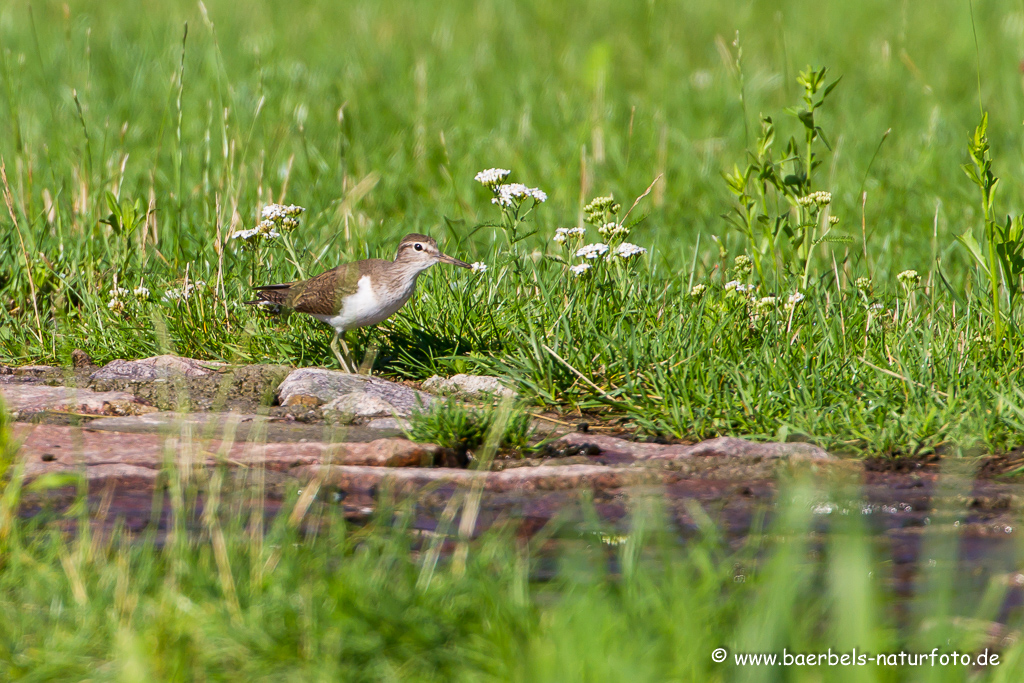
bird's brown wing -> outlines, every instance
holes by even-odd
[[[360,274],[358,264],[351,263],[341,265],[308,280],[292,284],[288,289],[288,295],[283,303],[296,311],[316,315],[333,315],[338,313],[343,299],[357,291]]]

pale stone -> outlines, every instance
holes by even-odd
[[[714,438],[695,444],[674,444],[670,445],[636,442],[604,435],[575,432],[561,437],[558,442],[576,446],[593,445],[598,447],[602,455],[617,455],[636,460],[674,460],[701,457],[720,457],[756,459],[831,460],[832,456],[819,447],[805,443],[754,442],[739,438],[725,437]]]
[[[360,410],[359,417],[383,416],[395,415],[405,417],[436,400],[430,395],[394,382],[371,376],[350,374],[342,372],[317,368],[301,368],[291,372],[278,388],[277,393],[280,404],[284,406],[295,405],[317,406],[331,403],[340,397],[356,395],[366,397],[366,401],[361,406],[354,402],[341,402],[333,409],[335,413],[346,408]],[[384,404],[389,406],[388,410],[383,409]]]
[[[0,393],[7,408],[15,419],[41,412],[53,411],[83,414],[112,415],[140,415],[156,411],[156,408],[141,403],[130,393],[114,391],[106,392],[98,392],[87,389],[46,385],[34,383],[0,384]]]
[[[332,421],[347,423],[359,418],[378,418],[392,415],[395,409],[391,404],[378,396],[366,393],[354,393],[344,395],[334,399],[324,406],[322,410],[325,417]]]
[[[399,418],[386,417],[371,420],[363,425],[366,429],[377,430],[397,430],[402,431],[410,429],[411,426],[408,420]]]
[[[444,395],[451,394],[472,398],[484,397],[488,396],[493,397],[515,396],[515,392],[508,387],[503,385],[498,377],[482,375],[460,374],[445,378],[435,375],[424,382],[422,386],[425,390]]]
[[[201,377],[211,374],[221,363],[202,361],[170,355],[162,355],[148,358],[135,360],[114,360],[92,374],[91,380],[120,380],[143,381],[183,376],[188,378]]]
[[[167,452],[173,452],[177,466],[211,467],[221,464],[231,467],[253,467],[261,465],[269,470],[289,472],[298,467],[330,464],[387,467],[415,467],[431,465],[440,450],[437,445],[416,443],[400,438],[381,438],[368,442],[349,442],[331,443],[319,441],[263,443],[180,437],[149,433],[94,432],[86,429],[51,425],[18,425],[13,437],[21,443],[17,456],[24,459],[26,477],[33,478],[51,472],[72,472],[84,468],[86,473],[104,471],[93,469],[102,466],[145,468],[155,472],[163,467]]]

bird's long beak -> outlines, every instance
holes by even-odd
[[[455,258],[442,253],[439,253],[438,258],[439,262],[446,263],[465,268],[471,268],[471,265]]]

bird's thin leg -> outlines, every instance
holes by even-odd
[[[352,368],[358,368],[351,353],[348,347],[343,335],[340,339],[340,343],[345,356],[349,361],[349,366]],[[358,373],[358,369],[351,371],[354,373]]]
[[[339,332],[336,332],[330,345],[331,349],[338,361],[343,371],[350,374],[352,371],[339,350],[338,345],[339,340],[341,340],[341,344],[345,346],[346,356],[348,351],[347,347]]]

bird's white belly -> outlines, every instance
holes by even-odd
[[[338,332],[379,323],[393,314],[405,304],[415,287],[415,280],[404,290],[390,293],[375,291],[371,285],[369,276],[364,276],[358,281],[356,292],[343,299],[340,313],[336,315],[314,315],[314,317],[334,327]]]

